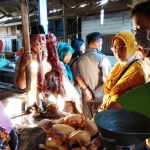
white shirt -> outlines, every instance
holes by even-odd
[[[146,82],[150,81],[150,58],[146,57],[145,58],[143,64],[143,68],[145,75],[145,80]]]

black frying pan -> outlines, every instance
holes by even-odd
[[[123,147],[130,150],[130,149],[141,150],[145,139],[150,138],[150,119],[146,116],[138,112],[122,109],[120,110],[107,110],[100,112],[95,115],[94,120],[97,125],[99,132],[101,136],[101,139],[104,145],[107,149],[108,150],[116,150],[123,149],[120,147]]]

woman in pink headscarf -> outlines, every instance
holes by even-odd
[[[15,131],[14,130],[13,125],[10,118],[6,113],[2,103],[0,101],[0,149],[3,150],[17,150],[18,143],[18,139]]]

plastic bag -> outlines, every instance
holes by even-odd
[[[1,68],[7,65],[7,61],[4,55],[0,55],[0,68]]]

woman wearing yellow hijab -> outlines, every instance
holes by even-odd
[[[142,64],[143,62],[141,54],[138,54],[141,52],[136,51],[136,47],[135,43],[134,36],[131,32],[127,31],[122,31],[115,35],[115,36],[112,41],[112,48],[111,48],[114,54],[118,61],[112,69],[107,79],[106,80],[104,88],[105,96],[104,94],[103,102],[100,108],[102,109],[100,110],[113,109],[118,109],[123,108],[116,101],[116,99],[127,92],[127,91],[132,90],[132,89],[145,83],[144,77],[144,73],[142,68]]]

